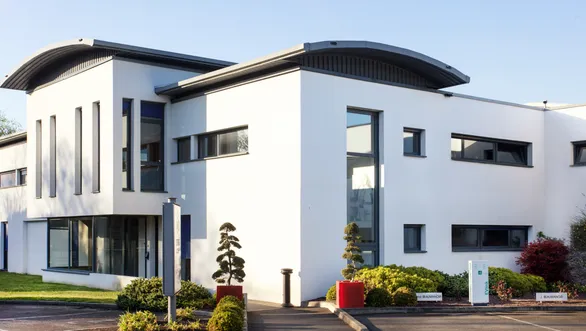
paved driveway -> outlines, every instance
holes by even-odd
[[[110,327],[115,328],[117,323],[117,319],[121,312],[114,310],[102,310],[76,307],[56,306],[34,305],[20,305],[0,304],[0,331],[29,331],[40,330],[47,331],[80,330],[86,330],[99,329],[106,330]]]
[[[294,330],[302,330],[307,331],[311,330],[344,331],[352,331],[352,329],[327,309],[317,308],[283,308],[275,304],[249,301],[248,308],[248,323],[250,331],[262,331],[269,330],[273,331]]]
[[[376,315],[354,316],[372,331],[382,330],[405,331],[426,330],[432,331],[466,330],[498,331],[503,330],[536,331],[542,330],[559,331],[586,331],[586,312],[517,312],[513,313],[501,313],[459,314],[434,314],[412,315]]]

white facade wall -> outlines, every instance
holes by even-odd
[[[573,155],[573,142],[586,140],[586,106],[583,106],[545,112],[545,132],[547,157],[546,162],[546,184],[545,188],[546,202],[546,214],[544,232],[548,236],[565,238],[569,235],[569,225],[574,217],[578,215],[586,206],[586,167],[578,166],[572,166],[574,162]]]
[[[171,105],[171,120],[172,134],[168,136],[167,145],[173,145],[173,138],[247,125],[249,129],[249,154],[173,165],[169,167],[170,186],[169,193],[178,197],[184,215],[191,215],[191,279],[209,288],[216,288],[211,276],[219,267],[215,261],[219,239],[219,226],[225,222],[231,222],[237,229],[235,235],[241,240],[242,248],[237,254],[246,260],[245,268],[246,276],[243,286],[250,299],[282,302],[282,281],[281,268],[291,268],[295,270],[291,278],[292,303],[299,304],[302,299],[300,292],[300,246],[305,244],[300,236],[300,157],[301,149],[300,124],[300,73],[296,72],[226,89]]]

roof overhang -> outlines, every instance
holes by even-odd
[[[32,88],[29,84],[36,74],[53,64],[77,54],[81,54],[91,49],[113,51],[116,57],[121,57],[168,65],[172,65],[192,69],[200,69],[206,72],[226,67],[235,63],[189,55],[146,48],[123,44],[116,43],[93,39],[81,38],[51,45],[40,50],[26,59],[9,74],[4,77],[0,82],[0,88],[20,90],[29,90]]]
[[[11,134],[0,137],[0,147],[1,147],[18,143],[27,141],[27,133],[28,132],[25,131],[12,134]]]
[[[433,82],[436,89],[469,83],[470,78],[451,66],[423,54],[406,49],[385,44],[365,41],[324,41],[312,43],[306,43],[252,61],[234,65],[165,86],[155,88],[155,93],[177,97],[197,93],[209,88],[283,69],[299,66],[297,59],[302,56],[314,54],[342,54],[377,60],[395,65],[415,73]]]

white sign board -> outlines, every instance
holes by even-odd
[[[181,207],[173,202],[163,203],[163,294],[166,296],[174,296],[181,288]]]
[[[488,267],[488,261],[484,260],[471,260],[468,262],[469,284],[469,300],[472,305],[487,305],[489,302],[489,290]]]
[[[568,300],[567,295],[567,293],[563,292],[545,292],[539,293],[540,292],[536,293],[536,301],[542,302],[545,301],[566,301]]]
[[[422,301],[420,302],[427,301],[433,301],[438,302],[443,301],[443,297],[441,292],[428,292],[424,293],[416,293],[417,299],[417,301]]]

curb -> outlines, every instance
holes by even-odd
[[[0,305],[4,304],[23,305],[42,305],[51,306],[49,305],[58,306],[69,306],[74,307],[93,308],[111,310],[119,310],[116,304],[102,303],[78,302],[54,301],[40,301],[18,300],[0,300]]]
[[[485,313],[522,311],[556,311],[561,312],[582,311],[586,311],[586,306],[575,306],[526,306],[498,307],[489,307],[483,306],[471,307],[414,307],[392,308],[370,308],[346,309],[346,313],[353,315],[389,314],[412,314],[435,313]]]
[[[329,310],[334,314],[341,320],[349,326],[356,331],[369,331],[368,328],[353,317],[346,311],[339,308],[334,304],[330,302],[320,301],[311,301],[307,303],[307,307],[320,308],[325,308]]]

